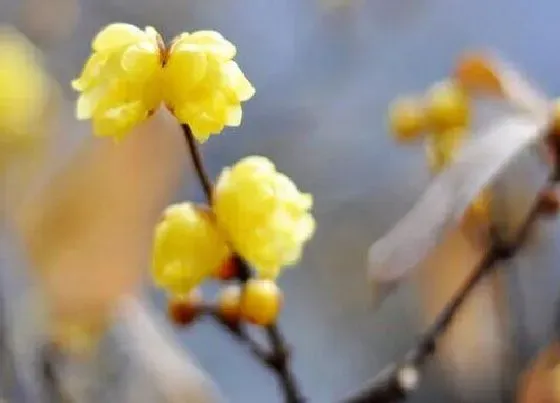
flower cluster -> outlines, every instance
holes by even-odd
[[[152,26],[142,30],[130,24],[117,23],[107,26],[92,41],[92,54],[86,63],[80,76],[72,82],[73,88],[81,93],[77,105],[77,118],[92,120],[95,134],[102,136],[110,136],[119,139],[126,135],[133,127],[147,118],[161,105],[165,105],[181,123],[188,124],[196,138],[203,143],[210,135],[219,133],[227,126],[238,126],[241,122],[241,103],[251,98],[255,91],[233,59],[237,49],[219,33],[212,31],[202,31],[180,34],[168,48]]]
[[[427,155],[430,167],[434,172],[438,172],[445,168],[451,162],[458,151],[464,139],[470,119],[470,110],[469,99],[461,85],[454,81],[450,80],[435,84],[427,93],[423,100],[412,97],[407,97],[396,100],[392,105],[389,112],[389,117],[391,130],[397,140],[401,142],[407,142],[417,139],[422,133],[426,133],[427,147]]]
[[[170,313],[176,322],[184,323],[193,318],[193,307],[201,302],[196,288],[210,278],[226,279],[236,275],[242,264],[249,277],[236,276],[245,283],[242,290],[233,284],[223,288],[218,301],[223,320],[242,316],[249,322],[264,325],[273,324],[280,309],[282,296],[275,282],[282,268],[296,264],[300,258],[304,244],[311,238],[316,223],[310,213],[312,205],[312,195],[302,193],[287,176],[277,171],[275,165],[263,156],[250,156],[223,170],[215,186],[209,185],[201,163],[197,165],[198,151],[194,138],[203,143],[210,135],[220,133],[225,126],[238,126],[242,116],[241,103],[254,95],[255,90],[233,60],[237,49],[219,33],[210,30],[180,34],[167,47],[158,33],[151,26],[143,30],[129,24],[117,23],[104,28],[94,39],[92,45],[93,53],[83,68],[81,76],[72,82],[73,88],[80,92],[76,111],[78,119],[91,119],[96,135],[121,138],[140,122],[147,118],[161,105],[165,105],[182,125],[195,166],[207,193],[209,204],[204,206],[186,202],[168,207],[155,231],[152,270],[154,282],[171,296]]]
[[[426,138],[426,154],[430,169],[436,174],[440,172],[453,162],[467,135],[471,118],[471,108],[469,95],[473,94],[473,89],[490,88],[488,74],[480,74],[481,67],[477,66],[468,66],[470,70],[460,69],[456,74],[458,79],[451,79],[437,83],[430,88],[425,96],[421,98],[411,97],[404,97],[396,100],[391,106],[389,112],[389,123],[392,134],[397,141],[405,143],[414,141],[424,133]],[[488,217],[491,194],[487,191],[483,191],[471,204],[468,213],[484,219]],[[474,67],[478,68],[473,72]]]
[[[279,274],[282,268],[296,263],[300,258],[303,245],[312,236],[315,223],[309,211],[312,206],[312,195],[301,193],[287,176],[276,171],[272,162],[262,156],[250,156],[241,160],[231,168],[224,169],[215,186],[211,211],[188,203],[179,204],[169,208],[157,229],[155,237],[154,276],[158,284],[172,294],[186,294],[218,271],[230,258],[233,251],[243,258],[252,266],[259,277],[274,280]]]

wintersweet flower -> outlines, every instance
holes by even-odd
[[[93,53],[87,61],[79,78],[72,82],[73,88],[81,93],[77,102],[76,112],[77,118],[83,120],[92,119],[94,131],[98,136],[110,136],[121,138],[136,125],[148,117],[161,103],[161,87],[159,83],[164,53],[159,45],[161,41],[158,33],[149,26],[143,31],[130,24],[117,23],[108,26],[95,37],[92,43]]]
[[[168,207],[161,222],[157,227],[155,232],[152,273],[156,284],[170,293],[177,296],[185,296],[196,287],[213,274],[229,255],[229,251],[226,242],[218,230],[209,212],[203,210],[189,203],[183,203]]]
[[[255,90],[243,73],[236,62],[232,60],[236,53],[236,48],[219,33],[212,31],[200,31],[189,34],[185,33],[179,36],[172,45],[164,71],[165,85],[165,100],[167,105],[181,122],[189,125],[195,137],[202,142],[208,139],[210,135],[220,133],[225,126],[239,126],[242,118],[241,102],[248,100],[254,95]]]
[[[310,239],[314,231],[315,222],[309,211],[313,203],[311,195],[300,192],[291,180],[285,175],[276,171],[274,164],[265,157],[251,156],[241,160],[232,167],[224,170],[219,177],[215,189],[213,207],[217,223],[226,234],[233,249],[249,262],[261,277],[276,278],[279,274],[282,267],[295,264],[300,258],[304,243]]]
[[[0,27],[0,133],[3,145],[17,144],[24,140],[34,138],[43,119],[49,99],[50,82],[49,78],[43,69],[39,55],[35,48],[21,35],[16,31],[6,27]]]
[[[95,38],[92,44],[93,53],[85,65],[80,77],[72,82],[73,88],[81,93],[77,105],[77,118],[82,119],[92,119],[95,133],[102,136],[122,137],[136,125],[148,117],[163,103],[173,113],[180,123],[189,125],[195,137],[202,142],[211,135],[220,133],[225,126],[239,126],[242,116],[241,103],[252,97],[255,91],[233,58],[237,49],[219,33],[212,31],[202,31],[181,34],[173,40],[170,47],[166,47],[160,35],[151,27],[142,30],[130,24],[116,23],[105,27]]]

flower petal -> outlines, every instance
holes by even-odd
[[[230,60],[235,56],[237,51],[235,45],[234,45],[223,37],[219,32],[207,30],[205,31],[198,31],[188,35],[182,36],[178,38],[178,44],[183,43],[189,43],[198,45],[204,51],[210,53],[220,61],[224,62]]]
[[[255,93],[255,88],[251,84],[239,67],[237,63],[233,61],[229,61],[222,66],[223,73],[227,78],[229,82],[229,86],[235,95],[238,100],[242,102],[246,101],[252,97]]]
[[[181,92],[186,92],[200,82],[206,76],[208,65],[207,55],[199,50],[191,44],[182,44],[175,47],[169,56],[165,69],[166,79],[168,83],[167,85],[177,87]]]
[[[106,65],[108,60],[108,55],[99,53],[93,53],[87,61],[85,65],[79,78],[73,80],[71,84],[73,88],[78,91],[84,91],[97,79],[98,79],[101,74],[102,70]]]
[[[232,106],[227,107],[226,112],[226,117],[225,121],[226,125],[233,127],[236,127],[240,125],[242,120],[242,109],[241,105],[237,104]]]
[[[97,90],[92,91],[83,93],[79,96],[76,105],[76,118],[79,120],[84,120],[91,119],[98,105],[101,98],[101,91]]]
[[[145,34],[142,30],[132,24],[120,23],[115,23],[109,25],[96,35],[92,43],[92,47],[95,52],[104,52],[113,50],[117,48],[124,47],[142,39]]]
[[[120,138],[127,134],[132,128],[146,118],[148,114],[148,112],[140,101],[136,101],[106,110],[101,114],[97,114],[93,116],[94,133],[99,136],[113,136],[116,138]]]
[[[156,44],[144,41],[137,44],[129,46],[123,54],[121,60],[121,66],[127,76],[127,78],[133,81],[144,81],[153,75],[160,65],[161,61],[159,55],[159,50]]]

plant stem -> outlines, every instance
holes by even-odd
[[[198,146],[191,129],[187,124],[182,124],[181,127],[188,146],[188,148],[192,161],[194,167],[204,192],[207,199],[209,205],[212,205],[213,196],[213,186],[209,176],[205,169],[203,159]]]
[[[300,392],[293,374],[290,368],[289,352],[283,336],[277,326],[273,325],[266,327],[266,332],[268,340],[272,348],[271,352],[266,351],[249,336],[242,324],[238,324],[234,325],[223,320],[215,309],[207,308],[206,311],[212,314],[212,317],[224,328],[237,338],[249,346],[253,354],[265,365],[274,371],[277,375],[281,383],[285,395],[286,403],[304,403],[305,401]],[[181,126],[194,167],[207,199],[209,205],[211,206],[213,201],[213,185],[211,180],[205,169],[202,156],[197,143],[189,126],[183,123]],[[251,271],[247,262],[236,253],[233,257],[238,268],[237,274],[237,278],[240,283],[245,284],[251,277]]]

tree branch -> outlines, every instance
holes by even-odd
[[[435,353],[438,340],[445,332],[471,292],[485,276],[494,270],[499,262],[510,259],[517,253],[524,243],[531,227],[541,212],[541,200],[537,199],[513,242],[506,244],[495,235],[493,240],[492,245],[482,260],[469,277],[446,305],[429,328],[420,339],[416,346],[411,349],[399,363],[392,363],[377,376],[356,392],[341,401],[344,403],[392,403],[402,401],[417,388],[420,379],[420,371],[428,359]],[[556,174],[551,176],[550,182],[554,181]]]
[[[194,137],[191,128],[186,124],[182,124],[181,127],[188,146],[188,150],[192,160],[192,162],[200,182],[206,197],[209,205],[212,205],[213,184],[205,168],[202,156],[195,138]]]

